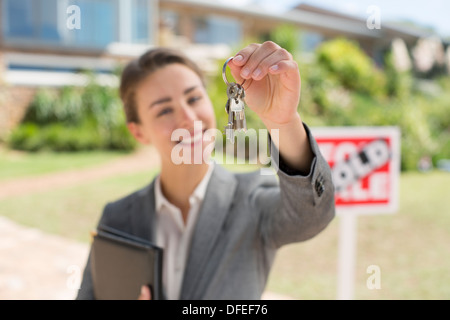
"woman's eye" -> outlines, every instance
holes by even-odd
[[[199,101],[199,99],[200,101],[202,97],[200,96],[195,96],[188,99],[188,104],[192,105]]]
[[[158,117],[168,114],[172,112],[172,109],[170,108],[166,108],[162,109],[159,113],[158,111],[157,117]]]

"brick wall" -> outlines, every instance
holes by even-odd
[[[3,53],[0,49],[0,141],[4,140],[8,133],[18,124],[19,124],[25,114],[26,110],[33,98],[36,91],[36,89],[32,87],[11,86],[4,82],[5,64],[3,58]]]
[[[33,98],[36,91],[36,89],[31,87],[20,87],[16,86],[14,87],[0,82],[0,140],[4,139],[8,133],[12,129],[18,124],[19,124],[25,114],[26,110]]]

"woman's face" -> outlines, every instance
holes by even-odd
[[[171,156],[173,147],[190,148],[192,152],[201,145],[202,153],[210,142],[210,136],[206,142],[203,134],[207,129],[216,129],[216,122],[213,107],[201,80],[195,72],[184,65],[175,63],[163,67],[152,73],[137,86],[135,96],[140,123],[129,124],[130,130],[139,142],[146,144],[152,143],[159,152],[163,161],[172,161]],[[189,132],[189,138],[183,138],[178,135],[172,138],[172,133],[177,129],[184,129],[183,132]],[[194,133],[194,121],[197,125]],[[201,122],[201,130],[198,129]]]

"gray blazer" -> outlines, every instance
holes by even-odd
[[[264,289],[277,249],[286,244],[310,239],[326,227],[335,215],[334,198],[334,190],[329,166],[320,153],[316,142],[307,129],[312,150],[315,156],[308,176],[288,175],[280,158],[278,176],[262,176],[258,171],[251,173],[230,173],[217,163],[213,171],[197,221],[185,270],[180,299],[260,299]],[[106,205],[99,224],[109,226],[149,240],[154,241],[155,215],[154,180],[150,185],[122,199]],[[88,259],[77,299],[95,299]]]

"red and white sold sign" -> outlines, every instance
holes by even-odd
[[[332,171],[333,181],[336,190],[335,195],[337,213],[343,213],[351,211],[357,213],[394,213],[398,206],[398,184],[400,168],[400,130],[395,127],[328,127],[326,128],[312,128],[313,135],[318,143],[320,150],[330,166]]]

